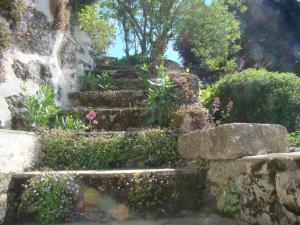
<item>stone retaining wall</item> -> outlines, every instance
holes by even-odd
[[[250,224],[267,225],[292,225],[300,223],[300,153],[288,153],[288,145],[287,132],[284,127],[277,125],[247,124],[229,124],[203,131],[198,131],[183,135],[179,139],[179,151],[183,157],[190,159],[202,158],[208,161],[208,170],[206,182],[206,189],[205,204],[213,211],[226,216],[237,216],[242,220]]]

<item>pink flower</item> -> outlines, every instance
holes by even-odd
[[[221,103],[221,102],[219,97],[215,97],[214,102],[215,105],[220,105]]]
[[[231,109],[233,108],[234,104],[234,103],[235,102],[231,101],[229,102],[227,107]]]
[[[91,122],[94,120],[95,120],[96,116],[96,112],[92,110],[93,111],[88,112],[85,117],[87,117],[85,118]]]

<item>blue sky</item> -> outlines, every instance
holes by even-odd
[[[117,36],[114,45],[111,46],[108,51],[108,55],[114,57],[122,58],[125,54],[124,53],[124,47],[122,39],[122,35],[121,35],[117,33]],[[180,58],[178,52],[174,51],[172,45],[173,47],[173,42],[170,42],[166,53],[166,57],[174,61],[180,62]]]
[[[108,55],[114,57],[121,58],[125,55],[124,52],[124,47],[122,39],[122,35],[120,35],[120,29],[118,28],[117,35],[117,36],[114,44],[110,47],[108,51]],[[180,63],[180,58],[178,52],[173,50],[173,42],[170,42],[168,46],[168,48],[166,52],[166,56],[167,58]],[[210,5],[211,4],[213,0],[205,0],[206,5]]]

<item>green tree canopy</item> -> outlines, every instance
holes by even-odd
[[[192,4],[188,11],[179,23],[176,30],[177,32],[175,49],[178,50],[182,58],[184,66],[189,67],[195,70],[205,72],[217,72],[215,71],[228,72],[233,71],[236,65],[236,55],[240,49],[239,43],[240,35],[240,22],[235,18],[235,14],[229,11],[229,7],[236,7],[236,9],[240,9],[242,5],[236,5],[234,1],[214,0],[211,5],[206,5],[204,0],[195,0]]]

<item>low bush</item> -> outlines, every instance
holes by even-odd
[[[201,177],[196,174],[183,175],[163,177],[158,177],[153,174],[147,175],[142,175],[138,174],[134,176],[132,186],[128,194],[128,204],[135,214],[142,216],[148,216],[150,215],[156,217],[165,216],[178,213],[181,209],[188,210],[194,210],[198,208],[200,201],[201,190],[199,185]]]
[[[290,133],[289,133],[288,137],[289,135],[289,142],[291,147],[300,147],[300,130]]]
[[[40,142],[41,150],[35,166],[38,169],[49,168],[55,170],[96,170],[112,168],[142,168],[165,167],[176,166],[182,162],[177,151],[177,135],[163,130],[149,130],[136,133],[129,133],[79,134],[71,131],[53,130],[49,132],[45,131],[40,133]]]
[[[225,118],[223,122],[242,122],[265,123],[270,123],[281,124],[287,127],[289,131],[294,131],[299,123],[300,109],[300,78],[293,74],[289,73],[284,73],[270,72],[263,70],[248,69],[244,71],[226,76],[221,79],[211,87],[202,92],[202,101],[205,106],[209,108],[213,103],[217,96],[220,100],[222,104],[220,108],[225,109],[228,102],[232,102],[234,105],[229,116]]]
[[[158,69],[158,77],[156,81],[149,81],[151,87],[148,89],[147,98],[145,102],[146,109],[147,113],[151,115],[148,121],[149,124],[156,124],[163,127],[169,127],[173,114],[181,104],[178,101],[178,97],[176,92],[175,87],[170,77],[168,72],[164,66],[160,66]]]
[[[71,221],[74,217],[73,210],[74,204],[78,197],[79,191],[79,187],[76,183],[72,177],[67,177],[55,175],[42,175],[30,179],[24,187],[24,191],[21,196],[19,208],[19,218],[25,219],[23,217],[32,216],[36,222],[43,224],[49,224],[66,222]]]

